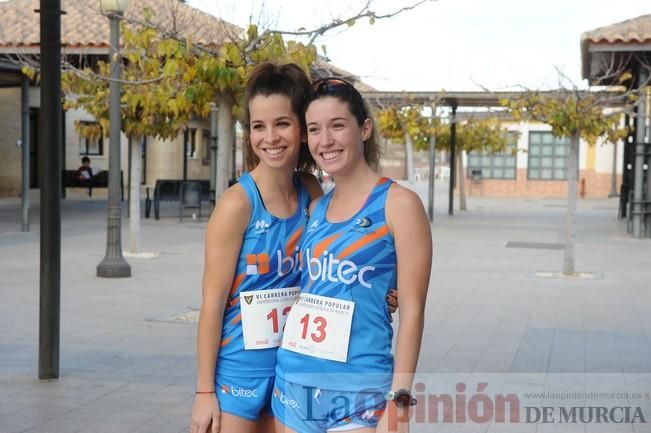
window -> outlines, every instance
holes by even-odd
[[[565,180],[567,177],[566,169],[569,150],[569,139],[556,137],[550,132],[530,132],[529,137],[528,168],[528,179],[537,180]]]
[[[196,134],[197,130],[194,128],[190,128],[185,130],[184,137],[184,145],[185,149],[186,157],[193,159],[197,157],[196,140]]]
[[[481,179],[516,179],[517,157],[516,157],[518,133],[508,132],[508,142],[507,146],[503,152],[491,154],[489,153],[481,153],[473,152],[468,154],[468,177],[472,178],[474,173],[481,172]]]
[[[210,131],[204,128],[202,131],[202,165],[206,166],[210,164],[210,159],[211,151],[210,147],[211,143],[210,138]]]
[[[100,132],[99,137],[93,138],[88,138],[81,136],[79,138],[79,154],[84,156],[89,155],[103,155],[103,138]],[[86,129],[95,132],[94,130],[97,129],[101,132],[99,124],[95,122],[85,122],[81,121],[83,122],[79,122],[79,128],[83,130]]]

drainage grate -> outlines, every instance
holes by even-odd
[[[537,249],[563,250],[565,248],[563,244],[554,243],[532,242],[525,242],[509,241],[506,245],[507,248]]]

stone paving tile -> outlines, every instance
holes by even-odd
[[[33,428],[24,431],[24,433],[74,433],[95,431],[91,428],[95,425],[87,420],[75,419],[64,417],[59,417],[48,421]]]
[[[474,197],[469,201],[470,210],[450,218],[445,215],[444,190],[437,184],[437,221],[433,227],[435,253],[419,372],[443,375],[437,383],[464,381],[471,385],[485,376],[491,393],[504,392],[526,393],[543,391],[564,384],[554,372],[631,372],[630,376],[585,376],[584,389],[632,388],[651,372],[651,292],[648,288],[651,243],[630,240],[622,223],[606,212],[593,210],[592,206],[616,205],[616,200],[578,202],[577,265],[581,270],[603,273],[602,280],[582,281],[532,278],[534,271],[559,270],[563,252],[504,248],[508,241],[562,242],[563,209],[546,206],[563,201],[486,199]],[[29,428],[36,433],[117,431],[121,432],[186,432],[193,400],[195,325],[151,321],[199,307],[204,223],[178,224],[174,218],[143,221],[143,244],[146,250],[162,252],[158,259],[130,260],[134,277],[118,281],[95,278],[95,267],[103,256],[105,239],[105,203],[100,201],[76,202],[70,199],[63,204],[62,320],[61,380],[46,383],[35,380],[38,354],[38,223],[29,234],[18,233],[8,218],[19,218],[17,203],[0,199],[0,291],[3,295],[0,315],[8,319],[0,331],[0,425],[19,431]],[[412,431],[491,431],[562,431],[555,427],[532,424],[509,425],[415,425]],[[100,424],[96,419],[97,413],[111,413]],[[542,399],[531,399],[528,404],[543,404]],[[573,425],[574,431],[592,431]],[[501,379],[489,373],[506,373]],[[632,426],[636,433],[646,430]]]

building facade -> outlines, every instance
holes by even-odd
[[[505,122],[504,126],[512,138],[512,145],[503,153],[494,155],[475,153],[464,154],[464,161],[466,181],[466,191],[469,196],[522,197],[533,198],[558,198],[567,196],[567,163],[569,151],[569,139],[559,139],[552,134],[550,126],[535,122]],[[578,189],[580,197],[589,198],[605,198],[619,192],[622,179],[623,143],[616,144],[601,141],[592,147],[581,139],[579,158],[579,182]],[[613,192],[613,171],[615,171],[614,188]]]

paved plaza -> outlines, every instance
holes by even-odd
[[[563,384],[589,391],[599,388],[642,391],[640,397],[624,396],[622,406],[642,407],[647,422],[613,424],[591,423],[510,423],[489,422],[413,423],[412,432],[603,432],[651,432],[651,249],[651,240],[633,240],[626,232],[626,222],[617,220],[617,199],[580,200],[577,216],[577,270],[590,278],[570,279],[544,278],[544,273],[561,269],[563,252],[553,244],[563,243],[564,200],[468,198],[469,210],[447,217],[446,184],[439,184],[436,193],[436,219],[433,225],[434,260],[418,379],[429,393],[442,394],[435,384],[467,382],[466,398],[473,396],[476,380],[490,383],[484,393],[492,395],[517,388],[517,392],[556,390]],[[38,202],[32,208],[32,232],[20,233],[20,202],[16,199],[0,199],[0,433],[77,433],[186,433],[194,396],[196,311],[200,304],[204,221],[188,219],[179,224],[176,207],[163,207],[161,221],[143,219],[143,251],[156,253],[154,258],[131,258],[133,278],[113,280],[95,278],[95,269],[105,253],[105,200],[70,198],[63,202],[60,379],[51,381],[37,380],[38,350],[39,272]],[[125,217],[123,244],[128,245],[128,221]],[[418,184],[415,189],[425,198],[426,184]]]

